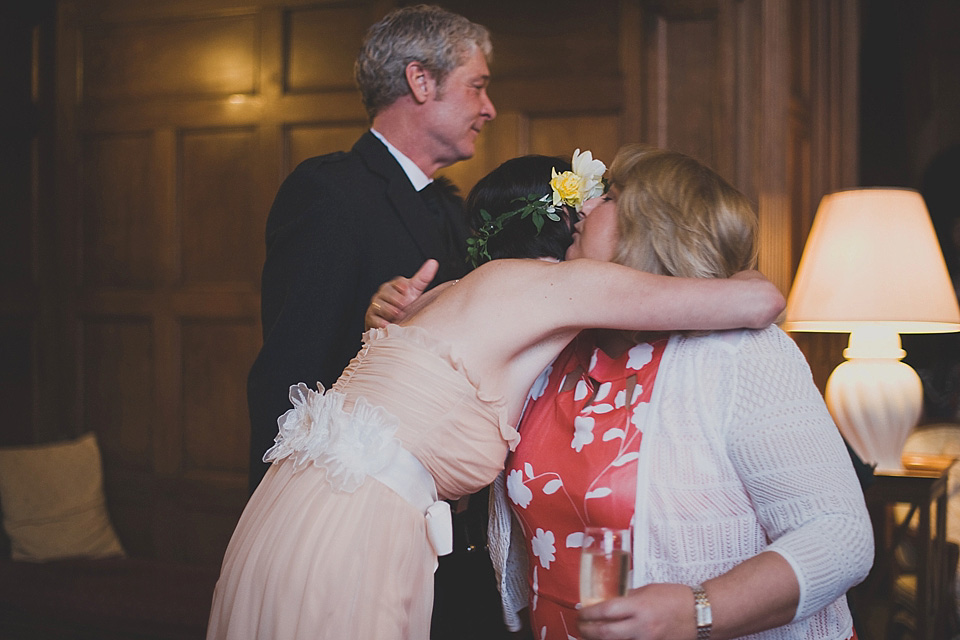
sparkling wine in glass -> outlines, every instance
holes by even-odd
[[[610,598],[626,595],[628,587],[631,558],[630,549],[630,532],[626,529],[615,529],[603,527],[587,527],[584,532],[580,569],[580,600],[582,605],[588,606]]]

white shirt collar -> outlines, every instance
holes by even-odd
[[[433,181],[408,157],[391,144],[381,133],[372,128],[369,130],[385,145],[391,154],[398,162],[413,186],[418,192]]]

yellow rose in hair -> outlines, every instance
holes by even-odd
[[[558,206],[565,204],[575,207],[578,211],[581,204],[581,190],[580,177],[575,173],[571,171],[566,171],[558,175],[554,168],[553,170],[550,185],[553,190],[553,205]]]

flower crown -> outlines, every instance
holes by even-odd
[[[515,199],[522,204],[516,209],[504,213],[494,218],[484,209],[480,210],[481,224],[475,235],[467,240],[467,251],[469,259],[475,268],[482,261],[491,259],[487,246],[490,239],[498,234],[509,220],[518,216],[521,220],[530,216],[538,235],[547,219],[556,222],[562,220],[555,209],[560,206],[569,206],[579,213],[585,201],[603,194],[605,188],[603,176],[607,168],[602,161],[593,159],[592,154],[589,150],[581,154],[579,147],[573,154],[571,163],[572,170],[559,173],[553,168],[550,183],[552,194],[539,195],[532,194]]]

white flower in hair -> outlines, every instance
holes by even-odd
[[[583,201],[602,195],[604,191],[603,176],[607,169],[604,163],[597,159],[593,159],[591,151],[587,150],[582,153],[578,149],[573,153],[572,164],[573,171],[581,177],[581,197]]]
[[[604,163],[593,159],[592,154],[589,150],[581,153],[579,148],[574,152],[571,163],[573,169],[559,174],[553,169],[550,185],[553,190],[552,203],[554,207],[564,204],[573,207],[579,213],[584,202],[589,199],[601,195],[604,189],[602,179],[603,174],[606,170]]]
[[[467,254],[475,267],[484,259],[491,259],[487,248],[488,240],[497,235],[509,220],[516,217],[522,219],[530,217],[539,234],[547,219],[557,223],[562,219],[555,209],[564,205],[574,208],[579,213],[585,201],[604,194],[603,175],[607,169],[602,161],[594,159],[590,150],[581,153],[579,148],[574,152],[571,163],[572,170],[559,173],[552,167],[550,184],[552,194],[539,195],[533,193],[515,200],[522,204],[517,209],[503,213],[495,218],[482,208],[479,213],[483,221],[475,235],[467,240]]]

